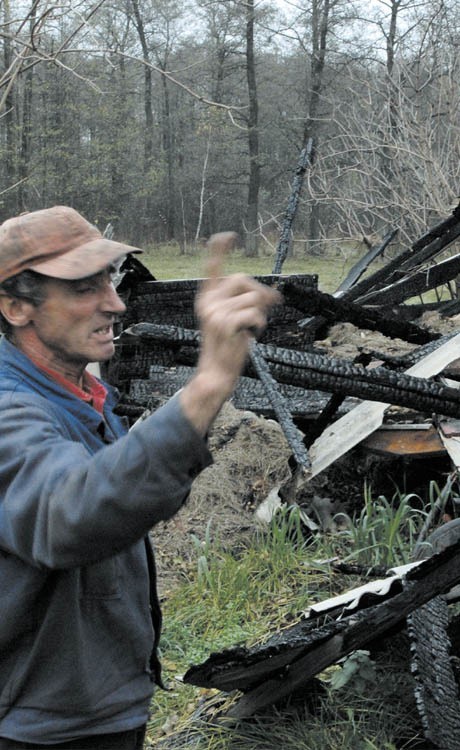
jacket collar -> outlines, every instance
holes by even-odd
[[[6,338],[2,335],[0,343],[0,370],[3,370],[0,379],[0,392],[6,390],[11,391],[11,383],[8,385],[8,373],[23,384],[26,390],[32,390],[53,401],[63,408],[69,411],[92,427],[99,425],[103,420],[101,415],[91,406],[80,399],[74,394],[58,383],[38,367],[33,361]],[[109,414],[119,399],[119,391],[111,386],[104,382],[103,384],[107,389],[108,393],[106,401],[106,406]]]

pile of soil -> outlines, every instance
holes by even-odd
[[[152,533],[156,554],[160,592],[167,590],[179,579],[188,562],[196,556],[196,542],[204,543],[207,538],[218,539],[223,545],[239,546],[254,532],[257,522],[254,511],[272,487],[286,480],[290,474],[288,460],[291,452],[279,425],[274,421],[260,417],[251,412],[236,410],[230,402],[225,405],[215,422],[209,437],[209,445],[214,461],[195,481],[187,502],[173,519],[157,525]]]

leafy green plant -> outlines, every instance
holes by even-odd
[[[332,672],[329,682],[331,689],[338,690],[347,685],[353,685],[357,692],[364,693],[370,684],[375,686],[376,678],[376,670],[373,661],[371,660],[369,651],[363,650],[356,650],[342,662],[340,667]]]
[[[374,498],[370,487],[366,484],[364,490],[364,504],[360,512],[354,515],[346,529],[342,531],[341,535],[348,538],[351,544],[352,550],[347,557],[363,565],[390,567],[403,564],[409,562],[411,553],[414,546],[427,512],[413,505],[420,505],[420,498],[413,493],[403,494],[397,490],[390,501],[382,494]]]

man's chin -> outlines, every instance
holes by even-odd
[[[95,355],[98,358],[92,361],[105,362],[109,360],[113,357],[115,351],[115,345],[111,344],[101,348]]]

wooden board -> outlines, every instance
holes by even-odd
[[[349,412],[326,429],[312,445],[309,452],[311,463],[311,468],[307,478],[311,478],[325,469],[371,434],[382,425],[385,411],[391,404],[381,402],[363,401]],[[458,358],[460,350],[460,333],[452,338],[427,355],[407,370],[406,374],[423,378],[427,378],[439,373],[451,362]],[[459,442],[459,454],[458,459],[460,462],[460,439]]]

